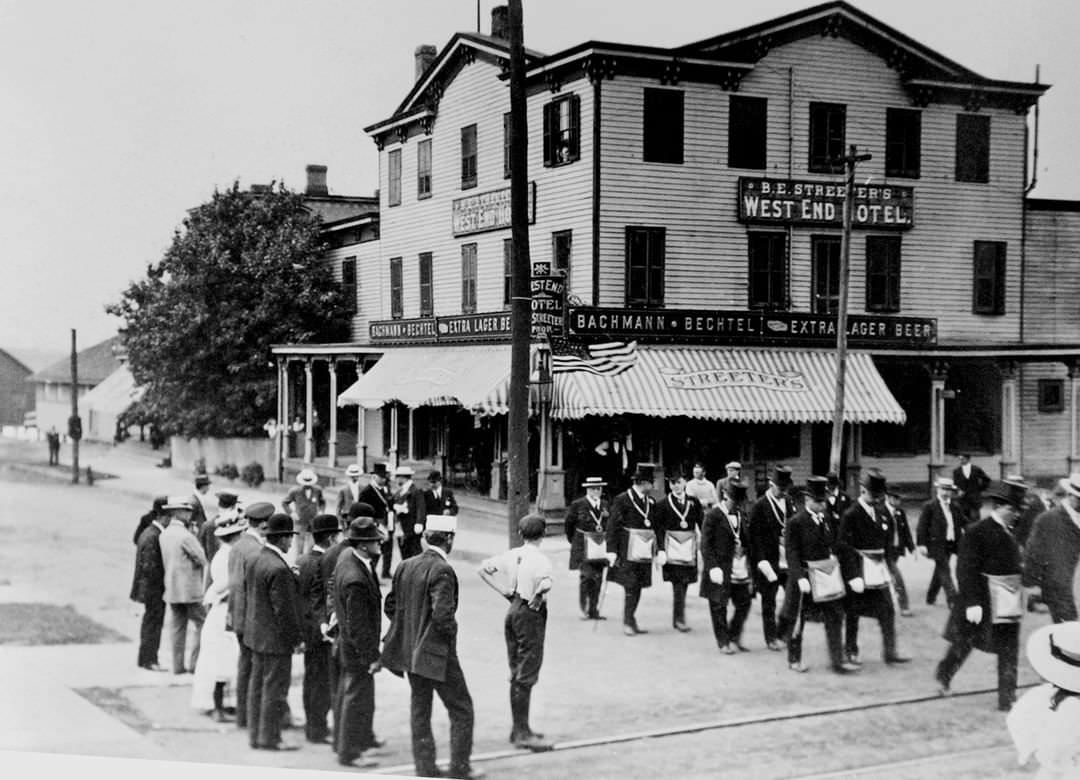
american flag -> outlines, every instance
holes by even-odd
[[[571,342],[565,339],[551,339],[551,373],[585,372],[601,376],[615,376],[631,368],[637,361],[637,342],[611,342],[589,345]]]

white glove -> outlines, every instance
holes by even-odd
[[[413,525],[414,534],[418,535],[422,533],[424,529],[422,524],[417,523]]]
[[[606,558],[609,566],[614,566],[617,558],[616,554],[611,552],[606,553]]]
[[[809,580],[805,578],[800,578],[797,583],[799,589],[801,593],[805,594],[809,594],[811,591],[811,585]]]
[[[975,606],[967,607],[965,614],[967,621],[973,624],[979,624],[982,620],[982,607],[977,605]]]
[[[849,581],[849,585],[852,591],[857,594],[862,594],[865,590],[865,584],[863,578],[857,577]]]
[[[667,563],[667,557],[665,552],[661,550],[656,554],[655,559],[658,565],[662,567]]]
[[[393,508],[396,513],[404,514],[408,511],[408,507],[407,503],[396,503]]]
[[[764,577],[770,582],[776,582],[778,578],[771,564],[766,559],[759,562],[757,567]]]
[[[709,570],[709,578],[714,584],[721,585],[724,583],[724,577],[723,570],[719,567],[714,567]]]
[[[917,552],[923,556],[928,556],[928,551],[926,545],[917,545]]]

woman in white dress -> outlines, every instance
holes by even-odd
[[[211,716],[218,722],[227,722],[226,695],[234,696],[239,651],[235,634],[226,630],[227,597],[229,592],[228,561],[231,544],[248,526],[238,508],[231,508],[217,517],[214,534],[222,543],[212,559],[209,572],[211,577],[202,600],[209,608],[201,633],[201,649],[194,673],[191,706]]]

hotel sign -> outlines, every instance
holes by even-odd
[[[663,309],[641,309],[576,307],[569,309],[567,324],[568,336],[592,340],[609,339],[627,339],[656,343],[699,343],[725,345],[818,346],[825,347],[835,345],[837,321],[836,315],[781,312]],[[865,348],[909,348],[936,345],[937,319],[864,315],[851,315],[848,321],[848,337],[850,346]]]
[[[740,177],[738,184],[738,219],[745,223],[842,227],[843,218],[844,184],[782,179]],[[888,185],[855,185],[852,227],[859,228],[905,230],[914,226],[914,191],[912,187]]]
[[[452,225],[452,232],[455,237],[502,229],[511,228],[511,189],[507,187],[502,189],[471,195],[453,200],[451,209]],[[529,224],[535,223],[536,182],[530,182],[528,186],[528,198],[527,211]]]
[[[542,335],[562,337],[563,331],[565,296],[565,279],[562,274],[552,275],[533,276],[530,280],[531,310],[531,337],[535,339]]]
[[[410,344],[508,341],[510,334],[510,312],[493,312],[487,313],[466,314],[404,320],[374,321],[369,324],[369,337],[372,344]]]

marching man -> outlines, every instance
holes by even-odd
[[[580,570],[579,603],[583,619],[596,620],[605,620],[599,613],[599,600],[604,569],[607,565],[606,548],[604,541],[605,524],[609,516],[608,502],[602,499],[602,492],[607,483],[600,477],[587,477],[582,485],[586,492],[585,496],[571,502],[564,525],[566,536],[571,545],[569,561],[569,570]]]
[[[638,627],[635,615],[642,589],[651,586],[653,557],[662,567],[666,560],[665,552],[656,550],[654,501],[649,494],[653,488],[654,468],[652,464],[637,464],[631,488],[615,497],[613,501],[607,531],[607,558],[610,566],[609,579],[622,586],[625,592],[623,625],[624,634],[631,636],[648,632]]]
[[[698,595],[708,600],[713,632],[719,649],[726,654],[734,654],[739,651],[748,651],[741,638],[743,626],[752,601],[752,585],[747,552],[749,541],[748,525],[741,507],[745,500],[746,486],[740,481],[730,481],[726,484],[723,501],[706,513],[702,531],[702,548],[703,570]],[[729,623],[727,613],[729,600],[734,606],[735,610]]]

